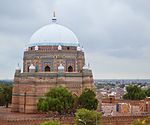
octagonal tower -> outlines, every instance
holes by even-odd
[[[24,51],[23,64],[23,73],[20,68],[17,68],[15,73],[13,86],[12,105],[12,111],[28,113],[34,113],[37,111],[36,106],[39,97],[40,97],[45,93],[52,87],[61,86],[67,87],[69,91],[78,96],[82,93],[83,89],[88,88],[92,89],[93,85],[93,77],[92,72],[89,68],[85,66],[85,62],[84,51],[80,47],[78,40],[74,33],[69,29],[65,27],[58,24],[55,15],[52,20],[52,23],[48,25],[41,28],[34,33],[31,38],[30,41]]]

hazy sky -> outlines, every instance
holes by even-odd
[[[79,40],[80,44],[84,46],[86,54],[86,61],[90,63],[93,70],[94,77],[102,79],[109,78],[150,78],[150,0],[1,0],[0,3],[0,79],[12,79],[18,62],[21,66],[22,64],[23,53],[25,45],[28,43],[31,36],[35,31],[41,27],[50,23],[51,22],[52,12],[55,11],[58,19],[58,23],[63,25],[71,29],[75,33]]]

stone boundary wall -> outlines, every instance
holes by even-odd
[[[129,103],[133,105],[139,105],[140,103],[144,103],[144,100],[119,100],[115,99],[117,100],[112,100],[112,102],[109,101],[111,100],[107,99],[102,99],[102,103],[125,103]]]
[[[0,119],[0,125],[38,125],[43,122],[45,121],[54,120],[60,121],[61,125],[65,124],[70,125],[74,125],[74,117],[66,117],[58,118],[54,118],[50,117],[52,118],[30,118],[26,119],[28,118],[22,119]],[[109,116],[107,117],[102,117],[102,125],[130,125],[132,121],[139,119],[143,119],[147,117],[145,116]]]
[[[61,125],[65,124],[69,125],[73,125],[74,123],[74,118],[73,117],[67,118],[69,117],[65,118],[61,118],[63,119],[57,118],[52,119],[54,118],[38,118],[24,119],[6,119],[1,121],[0,119],[0,125],[41,125],[39,124],[46,121],[53,120],[60,121]]]
[[[110,100],[110,98],[106,98],[108,99],[102,99],[102,103],[129,103],[133,105],[138,105],[142,103],[149,102],[150,102],[150,98],[146,98],[143,100],[122,100],[118,99]]]
[[[102,118],[102,122],[103,124],[101,125],[130,125],[134,120],[147,118],[147,116],[109,116],[111,117],[107,116],[109,117],[104,117]]]

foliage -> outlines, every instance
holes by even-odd
[[[150,97],[150,88],[148,88],[145,92],[146,96],[149,97]]]
[[[62,87],[55,87],[57,88],[53,88],[48,91],[45,95],[44,97],[40,98],[38,103],[37,106],[39,111],[56,111],[60,113],[60,114],[63,113],[68,113],[73,108],[74,100],[73,96],[72,96],[71,92],[69,92],[66,88]]]
[[[101,125],[101,113],[96,112],[96,111],[84,109],[78,109],[76,113],[75,114],[75,121],[77,125],[85,125],[83,124],[88,125]]]
[[[146,96],[145,92],[139,87],[136,85],[130,85],[126,87],[126,89],[127,93],[123,96],[123,99],[136,100],[140,100],[145,98]]]
[[[96,94],[94,93],[95,92],[89,89],[85,89],[80,96],[79,95],[78,102],[79,108],[83,108],[91,110],[96,110],[98,105],[98,100],[96,98]]]
[[[52,120],[50,121],[39,124],[42,125],[59,125],[61,124],[56,121]]]
[[[74,103],[73,104],[72,113],[75,113],[77,108],[78,108],[78,96],[77,95],[73,95]]]
[[[150,125],[150,117],[147,118],[142,120],[138,119],[138,120],[132,122],[131,125]]]
[[[99,89],[107,87],[106,86],[107,84],[108,87],[115,88],[115,87],[117,83],[116,84],[107,82],[105,83],[95,83],[96,89]]]
[[[0,84],[0,106],[4,106],[8,107],[9,103],[11,103],[12,93],[12,85],[10,84]]]

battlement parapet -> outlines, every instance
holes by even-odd
[[[41,118],[43,117],[39,118],[19,118],[11,119],[13,118],[9,119],[8,118],[2,119],[0,119],[0,125],[4,125],[5,122],[5,125],[32,125],[39,124],[43,122],[51,120],[55,120],[60,121],[61,124],[66,124],[71,125],[75,123],[74,118],[75,117],[71,117],[65,116],[67,117],[57,117]],[[135,120],[140,119],[144,119],[148,117],[146,116],[112,116],[108,117],[102,117],[102,124],[105,125],[130,125],[132,121],[133,122]]]
[[[19,77],[21,78],[25,77],[23,78],[33,77],[37,78],[37,77],[41,78],[39,77],[50,77],[50,78],[54,77],[58,77],[60,73],[56,72],[47,72],[49,73],[45,72],[37,72],[33,73],[26,72],[22,73],[19,73],[15,74],[15,77]],[[90,71],[86,72],[83,72],[85,73],[80,72],[66,73],[68,72],[61,73],[62,76],[67,77],[84,77],[88,76],[86,77],[91,76],[92,78],[92,72]]]

